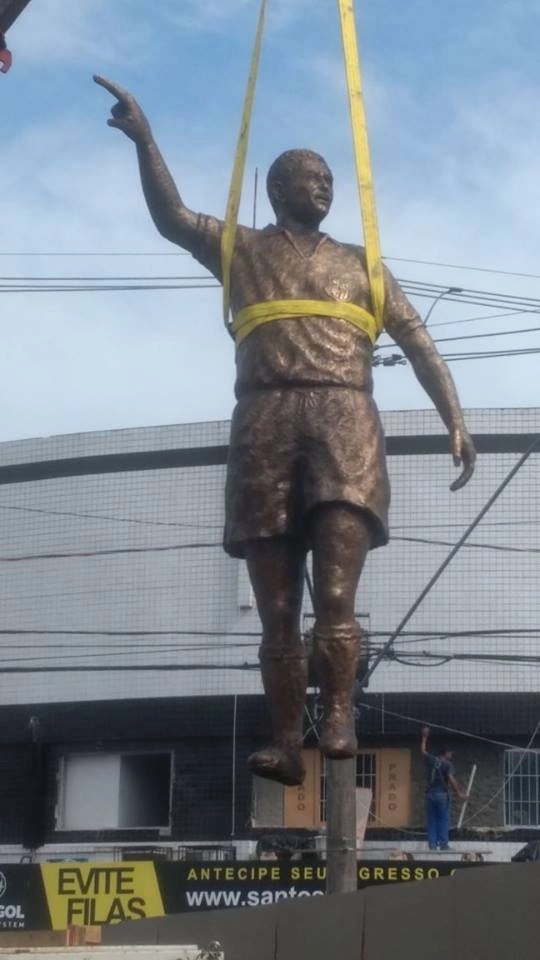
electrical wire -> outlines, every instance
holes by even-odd
[[[488,351],[471,353],[441,354],[442,359],[450,363],[462,360],[476,360],[483,359],[504,358],[520,356],[534,355],[540,353],[540,347],[538,348],[529,348],[513,350],[499,351]],[[382,366],[387,367],[391,367],[409,362],[402,354],[394,354],[387,358],[375,356],[373,360],[373,366],[376,367]]]
[[[521,316],[529,314],[534,314],[538,311],[516,309],[493,314],[489,314],[456,320],[437,322],[430,322],[429,326],[430,330],[437,327],[455,326],[465,323],[472,323],[494,319],[505,318],[511,316]]]
[[[448,263],[399,257],[386,256],[382,259],[398,262],[410,263],[420,265],[435,266],[447,268],[502,275],[516,277],[534,279],[540,279],[539,274],[503,270],[496,268],[489,268],[460,264],[462,265]]]
[[[468,538],[531,455],[538,447],[540,443],[540,435],[538,435],[507,474],[456,543],[452,547],[449,553],[422,589],[387,641],[383,649],[377,656],[368,669],[365,680],[369,680],[386,653],[390,651],[393,644],[411,618],[421,605],[433,587],[450,564]]]
[[[76,286],[14,286],[7,287],[0,285],[0,293],[18,293],[22,294],[33,293],[56,293],[121,292],[148,291],[191,290],[211,289],[219,287],[218,283],[187,283],[185,284],[142,284],[132,285],[124,284]]]
[[[457,728],[412,716],[407,715],[381,707],[361,701],[357,701],[354,706],[361,707],[367,711],[374,710],[382,714],[386,714],[395,718],[414,723],[421,727],[426,726],[468,739],[472,739],[487,743],[507,749],[524,749],[530,752],[537,752],[526,748],[522,748],[518,747],[514,744],[477,734]]]
[[[49,251],[0,251],[0,257],[48,257],[52,258],[67,257],[164,257],[191,256],[189,252],[180,250],[176,251],[166,251]],[[540,279],[540,275],[532,273],[520,272],[462,264],[457,264],[419,259],[389,256],[383,256],[384,260],[455,269],[533,279]]]
[[[0,251],[0,257],[105,257],[163,257],[192,256],[189,252],[180,250],[178,251],[151,251],[147,252],[141,251],[63,251],[22,251],[18,252],[6,251]]]
[[[197,522],[179,521],[171,521],[149,520],[137,518],[130,518],[108,515],[89,513],[83,513],[74,511],[54,510],[42,508],[28,507],[17,505],[6,505],[0,503],[0,510],[13,511],[42,514],[46,515],[72,517],[82,519],[92,519],[107,520],[113,522],[117,522],[151,526],[156,526],[175,527],[197,529],[218,529],[222,527],[222,522],[213,524]]]
[[[461,360],[476,360],[483,359],[504,358],[534,355],[540,353],[540,347],[536,348],[530,348],[502,351],[490,351],[466,354],[467,353],[449,354],[440,355],[449,363]]]
[[[198,543],[194,543],[154,546],[100,549],[81,551],[68,551],[9,556],[0,556],[0,563],[15,563],[40,560],[84,558],[132,554],[159,553],[202,548],[211,548],[222,547],[222,542]]]
[[[462,545],[467,549],[483,549],[504,552],[531,554],[535,554],[540,553],[540,547],[516,547],[508,545],[502,545],[485,543],[469,542]],[[431,545],[453,547],[454,545],[453,541],[420,537],[399,535],[390,537],[394,541],[412,543],[417,543],[425,545]]]
[[[444,665],[454,660],[493,664],[498,663],[517,665],[540,666],[540,656],[522,656],[514,654],[503,655],[478,653],[460,654],[433,654],[423,651],[411,651],[404,657],[393,652],[389,654],[383,650],[384,658],[390,662],[414,668],[428,668]],[[78,660],[103,662],[106,657],[119,656],[126,657],[126,644],[110,644],[108,650],[103,650],[98,647],[76,649],[72,646],[65,645],[63,649],[69,649],[70,653],[51,653],[56,645],[48,645],[44,651],[37,649],[38,641],[34,645],[26,646],[25,651],[35,651],[31,655],[22,657],[15,653],[0,658],[0,670],[6,666],[39,661],[41,666],[44,662],[53,662],[57,665]],[[165,643],[146,646],[142,644],[128,649],[135,657],[147,652],[155,655],[174,654],[183,656],[187,652],[195,652],[206,653],[212,650],[227,652],[259,646],[257,642],[247,643],[222,643],[182,645]],[[372,649],[370,653],[370,659],[376,658],[380,650]],[[421,660],[431,659],[433,663],[427,664]],[[3,652],[12,651],[7,646]],[[147,663],[139,669],[146,669]],[[215,669],[219,670],[221,666],[215,665]],[[78,665],[74,665],[74,669],[78,670]]]
[[[49,289],[56,292],[79,291],[110,289],[163,289],[162,285],[166,283],[165,289],[183,289],[185,284],[199,283],[205,287],[219,287],[211,273],[191,275],[133,275],[116,277],[108,275],[91,276],[9,277],[0,278],[0,290],[14,292],[38,291],[43,292]],[[450,302],[512,308],[510,312],[540,312],[540,299],[469,288],[454,288],[450,290],[444,285],[421,281],[397,278],[403,290],[411,295],[432,299],[444,294],[446,302]]]
[[[540,327],[533,327],[531,328],[523,328],[515,330],[492,331],[481,333],[439,338],[434,338],[434,343],[442,343],[496,337],[526,334],[540,331]],[[390,349],[395,348],[393,344],[381,344],[378,349]]]
[[[502,785],[492,796],[492,797],[472,814],[464,820],[462,826],[469,823],[476,818],[489,807],[505,791],[508,784],[521,766],[526,755],[531,752],[537,753],[531,749],[540,727],[540,720],[536,726],[534,731],[525,749],[513,747],[513,750],[519,749],[522,755],[513,770],[505,778]]]

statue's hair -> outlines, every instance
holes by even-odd
[[[311,150],[305,149],[292,149],[281,154],[272,164],[268,172],[267,179],[267,191],[269,199],[275,211],[276,203],[274,195],[274,186],[276,182],[285,179],[307,160],[316,160],[328,167],[328,165],[321,155]]]

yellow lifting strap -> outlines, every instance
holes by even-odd
[[[268,322],[279,319],[290,319],[311,316],[319,316],[342,319],[348,321],[368,335],[373,344],[379,332],[375,319],[368,311],[354,304],[346,302],[299,300],[283,300],[258,303],[244,308],[238,312],[233,321],[231,327],[237,346],[257,327]]]
[[[383,328],[384,298],[384,280],[369,150],[353,0],[337,0],[340,14],[346,75],[363,224],[367,266],[374,316],[354,304],[328,301],[277,301],[255,304],[240,311],[231,324],[229,323],[230,301],[230,278],[253,107],[268,0],[262,0],[261,5],[238,142],[229,193],[221,246],[223,290],[223,313],[225,325],[238,344],[258,326],[273,320],[312,315],[336,317],[348,320],[368,335],[373,343]]]
[[[353,0],[338,0],[341,24],[346,75],[358,185],[362,215],[367,266],[373,308],[378,330],[382,332],[384,311],[384,278],[372,175],[366,117],[363,95],[359,53]]]
[[[229,329],[230,293],[230,277],[238,220],[238,215],[244,178],[246,160],[260,58],[268,0],[262,0],[259,16],[254,49],[251,64],[238,141],[229,191],[221,245],[222,281],[223,287],[223,314],[225,326]]]

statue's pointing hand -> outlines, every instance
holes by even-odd
[[[96,74],[93,79],[97,84],[103,87],[119,101],[111,109],[112,118],[107,121],[109,126],[119,129],[135,143],[140,144],[151,139],[151,130],[147,118],[134,97],[120,86]]]

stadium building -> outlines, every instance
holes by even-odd
[[[244,562],[224,555],[221,544],[228,423],[217,422],[61,436],[0,444],[1,581],[0,646],[0,861],[63,859],[187,858],[192,855],[220,859],[253,856],[262,837],[324,850],[325,772],[317,750],[318,691],[311,691],[306,712],[306,781],[302,789],[251,780],[245,763],[250,752],[269,736],[257,662],[259,623]],[[521,466],[374,670],[366,689],[359,680],[355,698],[361,751],[357,763],[357,787],[372,790],[364,856],[376,857],[396,847],[424,856],[423,774],[419,743],[421,725],[431,725],[435,744],[443,740],[456,750],[458,778],[465,787],[474,764],[478,768],[456,847],[483,852],[487,859],[507,859],[540,830],[540,639],[538,593],[540,579],[538,449]],[[453,546],[540,433],[540,409],[469,411],[467,419],[480,451],[476,476],[462,492],[448,492],[455,472],[438,416],[431,410],[383,414],[393,494],[391,544],[370,556],[357,599],[357,617],[368,634],[371,663]],[[307,637],[314,617],[306,595],[303,619]]]

